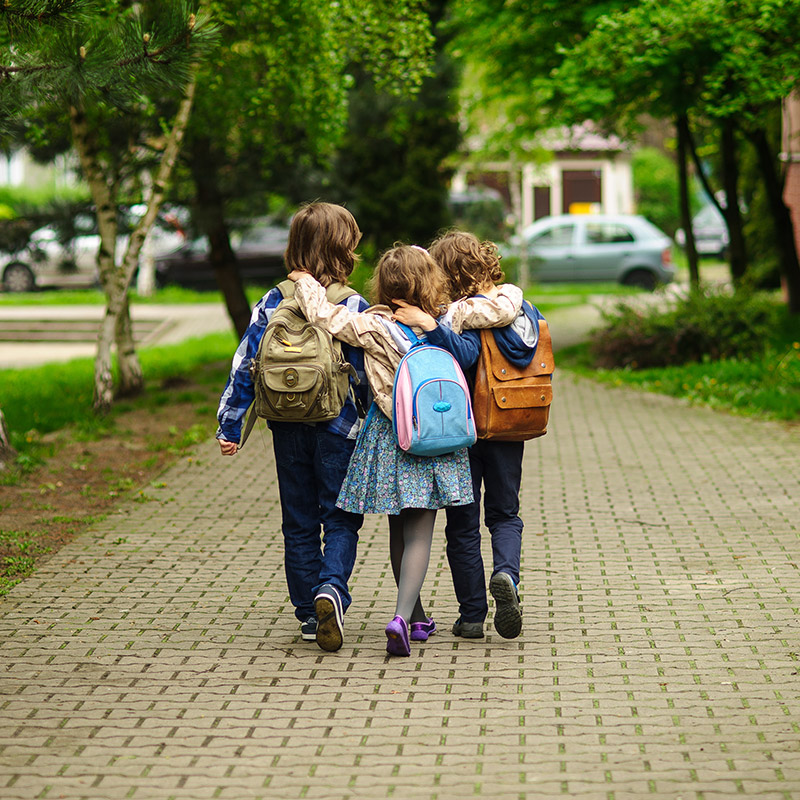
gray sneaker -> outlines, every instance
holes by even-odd
[[[489,590],[495,602],[494,627],[500,636],[507,639],[513,639],[520,635],[522,624],[522,615],[517,587],[509,573],[499,572],[491,577],[489,584]]]
[[[453,635],[465,638],[478,639],[484,637],[483,622],[463,622],[459,616],[452,628]]]

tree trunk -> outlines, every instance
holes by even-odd
[[[692,225],[689,186],[687,155],[690,145],[690,133],[687,114],[678,114],[676,122],[678,150],[679,193],[681,224],[685,232],[686,252],[689,270],[690,286],[692,290],[698,290],[700,284],[699,275],[698,258]]]
[[[9,463],[16,455],[15,449],[11,446],[9,434],[5,418],[0,408],[0,473],[8,468]]]
[[[139,262],[139,257],[146,237],[154,223],[165,197],[167,189],[188,124],[196,88],[196,73],[193,73],[177,111],[147,200],[147,209],[131,235],[119,270],[122,277],[123,293],[119,317],[115,325],[115,332],[120,373],[120,394],[126,396],[139,394],[144,388],[143,372],[136,352],[130,317],[128,294],[129,287]]]
[[[721,140],[722,174],[726,203],[723,213],[729,233],[729,261],[732,279],[735,285],[739,285],[747,272],[748,262],[742,216],[739,204],[739,170],[738,151],[735,132],[735,122],[731,119],[724,119],[722,123]]]
[[[781,273],[786,285],[788,294],[788,307],[791,314],[800,314],[800,269],[791,214],[783,199],[783,185],[777,166],[777,161],[763,128],[758,128],[746,133],[755,148],[760,169],[764,182],[769,205],[775,224],[775,232]]]
[[[196,188],[197,220],[199,227],[208,238],[211,263],[214,269],[217,282],[238,337],[242,337],[249,323],[251,310],[245,294],[235,255],[231,247],[229,233],[225,220],[224,204],[218,180],[217,167],[219,160],[212,151],[211,140],[206,137],[199,137],[193,141],[189,154],[191,171]]]
[[[119,385],[116,395],[123,397],[131,397],[140,394],[144,385],[143,373],[136,351],[130,312],[129,296],[127,289],[124,294],[121,308],[115,324],[114,337],[116,343],[119,372]]]
[[[117,237],[117,206],[115,194],[108,182],[100,160],[95,134],[82,108],[73,105],[70,109],[70,122],[73,139],[96,209],[96,213],[101,242],[98,254],[100,281],[106,295],[106,314],[99,330],[94,375],[94,408],[97,413],[107,413],[113,402],[113,379],[111,357],[111,346],[113,341],[120,304],[115,302],[114,293],[120,282],[116,267],[115,256]],[[126,288],[121,287],[123,294]]]

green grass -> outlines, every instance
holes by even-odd
[[[40,443],[41,435],[71,425],[75,425],[75,435],[93,437],[113,422],[113,418],[98,418],[92,411],[93,389],[93,359],[86,358],[29,368],[0,370],[0,404],[11,432],[12,444],[20,453],[22,468],[33,465],[25,460],[37,460],[46,454]],[[145,398],[119,403],[114,407],[119,411],[138,403],[158,404],[169,401],[169,393],[160,385],[189,375],[194,380],[222,387],[236,343],[229,333],[220,332],[167,347],[142,348],[139,354],[147,385]],[[203,371],[201,367],[214,363],[216,368]]]
[[[36,534],[23,531],[7,531],[0,529],[0,597],[4,596],[11,588],[33,572],[38,557],[49,552],[49,548],[42,546],[39,542]]]
[[[764,355],[753,359],[730,359],[639,370],[629,369],[592,369],[588,345],[580,345],[560,352],[558,356],[559,366],[566,367],[586,376],[616,386],[626,386],[683,399],[689,402],[746,416],[789,421],[800,419],[800,321],[789,318],[785,330],[776,332],[776,341],[769,345]]]

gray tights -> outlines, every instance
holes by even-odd
[[[403,509],[399,515],[389,515],[390,545],[390,558],[393,572],[398,589],[396,613],[408,622],[418,622],[427,620],[420,598],[420,593],[426,574],[430,558],[436,511],[424,509]]]

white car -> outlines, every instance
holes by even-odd
[[[54,226],[44,226],[31,233],[29,247],[18,253],[0,255],[0,275],[5,292],[23,292],[46,288],[85,288],[97,286],[99,280],[97,259],[100,243],[95,217],[89,213],[78,213],[72,222],[75,235],[64,244]],[[152,247],[155,254],[172,251],[182,245],[186,238],[166,221],[161,219],[150,231]],[[128,239],[127,233],[118,236],[116,257],[118,262],[123,257]]]
[[[725,258],[730,240],[727,225],[723,216],[714,205],[709,204],[699,211],[692,219],[692,229],[695,240],[695,245],[698,255]],[[676,230],[675,241],[680,246],[685,248],[686,239],[684,229]]]
[[[662,231],[643,217],[631,215],[591,215],[564,215],[542,218],[523,230],[522,241],[516,240],[516,252],[524,242],[532,271],[532,279],[541,282],[590,282],[611,281],[652,290],[659,284],[672,282],[675,273],[671,254],[672,240]]]

